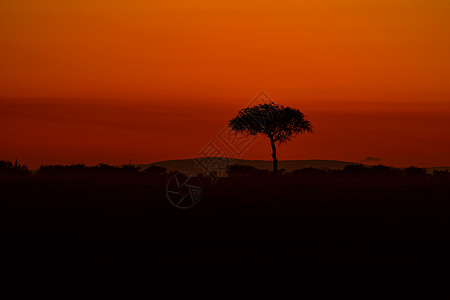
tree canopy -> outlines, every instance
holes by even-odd
[[[300,133],[312,133],[312,126],[301,111],[295,108],[287,107],[271,102],[272,103],[267,103],[245,108],[239,111],[236,117],[229,121],[229,126],[234,132],[251,135],[262,134],[280,143],[287,142]]]

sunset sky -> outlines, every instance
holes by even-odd
[[[328,159],[360,161],[369,156],[379,158],[379,163],[396,166],[450,166],[450,0],[343,0],[272,1],[102,0],[16,0],[0,1],[0,159],[16,160],[34,169],[42,164],[96,163],[123,164],[131,158],[134,163],[196,157],[210,141],[214,141],[232,117],[264,90],[274,102],[299,108],[313,122],[314,134],[299,137],[279,149],[279,159]],[[240,158],[271,160],[269,141],[259,138]]]

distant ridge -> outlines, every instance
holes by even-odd
[[[429,167],[428,169],[427,167],[427,171],[431,173],[434,171],[450,171],[450,167]]]
[[[195,175],[199,173],[205,173],[205,170],[199,165],[204,165],[206,166],[215,161],[226,167],[227,164],[241,164],[255,167],[261,169],[265,169],[272,170],[272,160],[250,160],[230,158],[212,157],[201,157],[203,158],[191,159],[184,159],[160,161],[148,164],[138,164],[139,167],[145,168],[151,165],[157,165],[166,168],[171,171],[178,171],[190,175]],[[332,160],[280,160],[278,165],[280,169],[285,169],[288,171],[305,168],[331,169],[338,170],[343,168],[348,165],[360,164],[360,163]],[[220,171],[220,167],[215,168],[210,168],[213,170]],[[222,176],[226,176],[223,170],[219,175]]]

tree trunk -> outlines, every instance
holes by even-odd
[[[276,155],[276,149],[275,142],[273,138],[274,137],[269,137],[270,139],[272,150],[273,166],[273,171],[276,172],[278,171],[278,161]]]

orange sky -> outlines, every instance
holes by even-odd
[[[316,126],[314,135],[298,137],[293,143],[281,146],[278,159],[334,159],[358,161],[368,156],[379,157],[381,163],[399,166],[416,165],[421,166],[450,165],[450,2],[446,0],[416,1],[361,0],[341,1],[322,0],[308,1],[218,1],[80,0],[50,1],[16,0],[0,2],[0,159],[18,159],[33,167],[46,163],[122,163],[131,158],[138,163],[195,156],[209,141],[213,140],[229,119],[264,89],[276,102],[300,108]],[[267,141],[260,140],[243,154],[243,158],[270,159]]]

